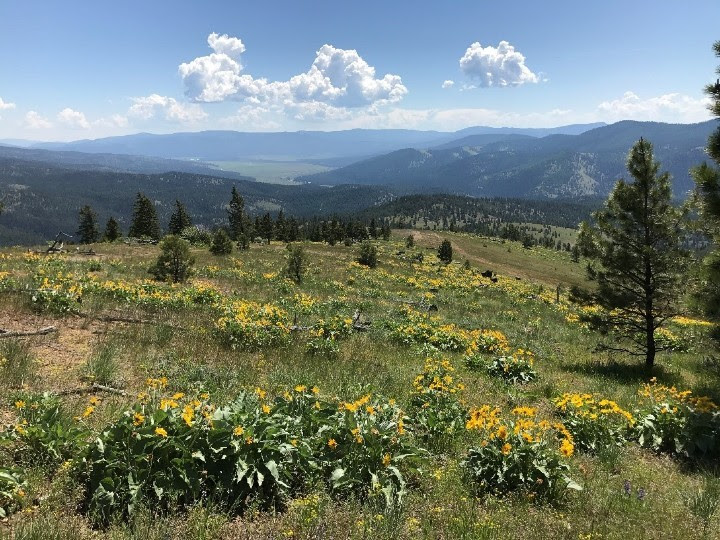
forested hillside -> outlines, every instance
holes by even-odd
[[[210,226],[226,219],[225,210],[232,186],[236,185],[245,199],[249,211],[255,213],[276,212],[282,209],[288,214],[299,216],[336,213],[349,213],[389,199],[391,194],[380,186],[340,186],[333,188],[313,186],[282,186],[190,173],[169,172],[160,174],[145,174],[69,169],[13,159],[0,159],[0,195],[5,207],[0,219],[0,243],[4,245],[38,243],[55,236],[59,230],[71,233],[77,228],[77,212],[83,205],[89,205],[98,213],[101,224],[112,216],[120,222],[121,229],[127,230],[135,194],[141,191],[154,201],[162,226],[166,225],[176,199],[184,201],[195,222]]]

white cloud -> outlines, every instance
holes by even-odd
[[[207,117],[207,113],[198,104],[184,104],[171,97],[161,96],[157,94],[153,94],[143,97],[132,98],[133,104],[128,111],[128,115],[145,120],[153,118],[160,114],[167,120],[174,122],[185,123],[192,123],[202,120]]]
[[[282,128],[282,124],[276,120],[276,112],[265,107],[248,104],[242,106],[237,110],[236,114],[220,119],[219,123],[224,126],[240,129],[258,131],[267,131],[278,130]]]
[[[104,117],[97,120],[93,122],[93,126],[96,126],[108,128],[124,128],[128,126],[129,122],[127,116],[119,114],[114,114],[109,117]]]
[[[62,124],[68,127],[78,129],[90,129],[90,124],[82,112],[74,110],[70,108],[65,108],[57,114],[57,120]]]
[[[483,47],[479,42],[473,42],[459,61],[461,70],[469,77],[476,80],[478,85],[483,87],[500,86],[500,87],[521,85],[527,83],[537,83],[541,79],[525,65],[525,56],[518,51],[507,41],[501,41],[497,48],[492,46]]]
[[[226,34],[220,35],[213,33],[208,36],[208,44],[216,53],[225,54],[233,58],[237,58],[245,51],[245,47],[241,40],[237,38],[231,37]]]
[[[32,129],[48,129],[54,126],[47,118],[41,116],[37,111],[31,110],[26,113],[25,118],[25,127]]]
[[[8,110],[15,109],[16,106],[15,103],[9,102],[5,102],[1,97],[0,100],[0,110]]]
[[[712,116],[708,110],[711,100],[707,97],[698,99],[677,93],[671,93],[645,99],[641,99],[638,95],[630,91],[626,91],[621,98],[600,103],[597,110],[604,121],[611,122],[627,119],[646,121],[655,121],[685,123],[701,122],[708,119]]]
[[[441,85],[443,89],[445,89],[453,87],[455,83],[453,80],[445,80]]]
[[[286,109],[291,116],[336,115],[339,108],[359,108],[400,101],[407,92],[400,76],[391,74],[376,79],[376,71],[354,50],[339,49],[327,44],[322,46],[316,53],[315,61],[307,71],[294,76],[286,81],[270,81],[244,73],[239,56],[245,49],[241,41],[236,38],[211,34],[207,42],[215,52],[180,65],[179,71],[184,83],[186,96],[196,102],[217,102],[229,100],[241,101]]]

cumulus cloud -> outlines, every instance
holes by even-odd
[[[367,63],[355,50],[339,49],[325,43],[316,53],[316,57],[308,70],[292,77],[286,81],[270,81],[244,73],[239,56],[246,49],[239,39],[224,35],[210,34],[208,43],[214,52],[180,65],[178,69],[184,83],[186,96],[196,102],[215,102],[234,100],[286,109],[293,116],[337,114],[338,108],[359,108],[400,101],[407,92],[399,75],[388,74],[377,79],[375,68]]]
[[[16,107],[15,103],[7,102],[5,102],[0,96],[0,111],[3,110],[10,110],[15,108]]]
[[[646,121],[657,121],[687,123],[704,121],[712,117],[707,107],[711,104],[708,97],[698,99],[677,93],[671,93],[645,99],[641,98],[632,91],[626,91],[621,98],[603,102],[598,105],[598,110],[604,120],[609,122],[627,119]]]
[[[217,33],[213,33],[208,36],[208,45],[217,53],[224,54],[233,58],[238,58],[245,50],[245,46],[240,39],[226,35],[228,34],[218,35]]]
[[[148,96],[132,98],[133,104],[128,111],[128,115],[145,120],[153,118],[159,115],[170,121],[182,123],[191,123],[199,121],[207,117],[207,113],[198,104],[186,104],[179,102],[174,98],[163,96],[156,94],[152,94]]]
[[[478,42],[473,42],[459,61],[460,67],[465,75],[477,81],[478,85],[484,87],[500,86],[501,87],[521,85],[527,83],[536,83],[540,80],[539,76],[531,71],[525,64],[525,56],[518,51],[507,41],[501,41],[497,47],[490,46],[484,47]]]
[[[94,126],[114,128],[126,128],[129,124],[128,117],[120,114],[114,114],[109,117],[104,117],[97,120],[93,122]]]
[[[52,123],[46,118],[42,116],[37,112],[33,110],[31,110],[26,113],[25,118],[25,127],[32,129],[47,129],[53,127]]]
[[[445,80],[441,85],[443,89],[445,89],[453,87],[455,83],[453,80]]]
[[[220,119],[219,123],[224,126],[243,129],[250,129],[256,131],[269,131],[281,129],[282,124],[275,119],[276,111],[269,109],[271,108],[251,104],[247,104],[240,107],[235,114]]]
[[[90,124],[82,112],[74,110],[70,108],[65,108],[57,114],[57,120],[63,125],[71,128],[80,129],[90,129]]]

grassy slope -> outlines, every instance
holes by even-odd
[[[585,273],[583,264],[571,262],[569,253],[539,248],[524,249],[520,243],[485,237],[481,238],[474,235],[455,234],[443,231],[408,230],[395,232],[398,237],[413,234],[418,245],[428,249],[436,249],[444,237],[450,239],[453,246],[454,259],[461,261],[466,259],[481,270],[490,269],[500,274],[516,276],[554,287],[558,285],[565,288],[585,283]]]
[[[119,523],[106,532],[93,531],[74,513],[72,496],[60,479],[51,482],[36,472],[31,490],[44,501],[33,514],[16,516],[12,521],[18,538],[44,538],[49,529],[59,538],[287,538],[291,535],[302,538],[639,538],[702,538],[698,523],[688,515],[683,499],[698,488],[702,474],[666,457],[659,457],[631,445],[601,459],[578,455],[571,459],[572,475],[586,488],[559,508],[536,506],[525,500],[475,500],[464,488],[457,465],[469,441],[462,439],[433,458],[430,473],[414,485],[402,511],[378,517],[377,510],[350,502],[332,501],[323,496],[311,516],[295,507],[277,516],[252,513],[232,521],[201,507],[187,514],[164,517],[142,516],[131,526]],[[241,388],[261,386],[276,394],[299,382],[318,384],[323,392],[343,396],[355,394],[360,386],[369,385],[373,391],[406,402],[414,375],[422,369],[423,357],[419,353],[389,342],[379,327],[343,342],[338,359],[328,360],[303,355],[301,338],[284,349],[267,349],[257,353],[228,351],[204,330],[213,320],[204,310],[145,310],[88,298],[80,308],[87,313],[120,313],[163,321],[190,329],[183,333],[164,326],[117,324],[33,314],[26,295],[4,295],[0,308],[0,327],[18,329],[54,324],[61,329],[57,335],[29,340],[36,358],[35,375],[27,381],[31,390],[60,390],[82,386],[88,360],[112,343],[116,384],[136,394],[147,376],[168,375],[173,390],[187,391],[200,384],[220,403],[232,397]],[[612,359],[590,353],[598,337],[570,323],[553,306],[487,286],[467,296],[441,287],[435,297],[441,319],[464,327],[502,330],[512,344],[537,352],[539,380],[523,388],[509,387],[484,375],[464,369],[459,354],[447,354],[468,386],[464,398],[469,405],[492,403],[506,410],[520,404],[534,405],[549,414],[551,397],[566,391],[599,392],[629,408],[637,399],[637,387],[647,376],[621,358]],[[256,279],[198,277],[194,280],[252,300],[280,302],[302,292],[320,300],[341,299],[340,307],[325,310],[349,314],[358,306],[372,320],[384,317],[404,299],[417,300],[423,292],[383,276],[414,276],[415,268],[395,255],[407,231],[396,231],[396,241],[381,245],[379,269],[362,273],[349,267],[356,249],[343,246],[307,245],[312,266],[303,285],[281,293],[275,279],[260,276],[281,269],[285,247],[273,244],[234,255]],[[520,275],[548,285],[582,282],[582,269],[548,250],[523,250],[520,246],[448,233],[415,233],[420,248],[435,248],[440,237],[452,238],[457,260],[467,258],[478,271],[489,267],[501,274]],[[699,360],[705,343],[701,335],[689,354],[670,353],[660,357],[659,380],[702,392],[718,392],[720,375],[701,367]],[[146,277],[144,269],[157,254],[156,247],[98,246],[101,278],[133,280]],[[129,398],[107,395],[91,422],[98,428],[121,413]],[[233,268],[231,259],[213,257],[204,250],[195,250],[199,270],[208,265]],[[29,269],[16,251],[0,267],[20,276]],[[644,501],[622,495],[623,480],[649,491]],[[70,396],[66,399],[70,408],[81,412],[86,403],[84,397]],[[6,420],[13,414],[7,399],[2,399],[0,417]],[[67,265],[86,270],[88,262],[76,257]],[[300,316],[300,324],[312,323],[319,314]],[[0,387],[3,396],[16,396],[17,390]],[[10,532],[0,524],[0,536]]]

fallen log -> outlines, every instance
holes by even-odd
[[[60,392],[57,394],[61,396],[70,395],[84,394],[88,393],[103,392],[111,393],[125,397],[129,394],[126,391],[97,383],[93,383],[91,386],[66,390]]]
[[[37,330],[31,331],[11,331],[0,329],[0,338],[24,337],[29,336],[42,335],[46,335],[55,332],[57,332],[57,328],[54,326],[49,326]]]

